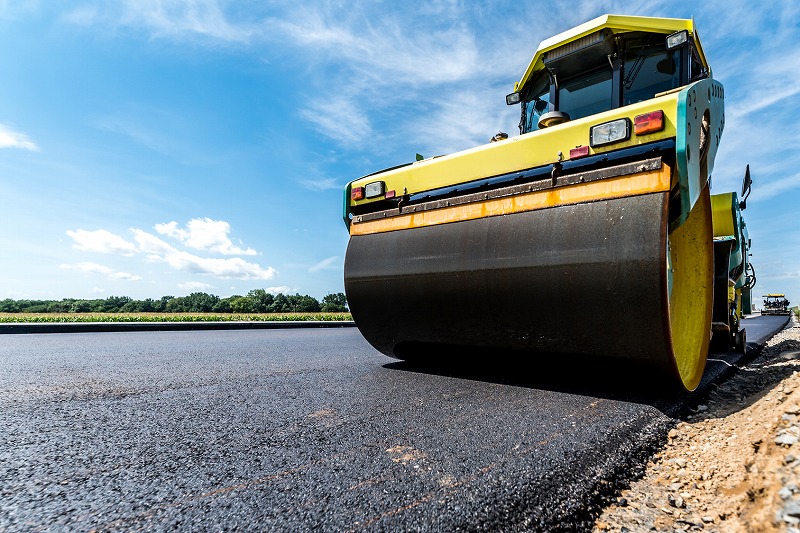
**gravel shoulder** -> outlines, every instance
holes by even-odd
[[[800,380],[800,322],[794,316],[784,330],[775,335],[756,358],[739,368],[734,376],[719,385],[700,401],[696,411],[670,431],[668,442],[649,462],[644,476],[621,493],[616,504],[608,507],[596,521],[594,531],[686,531],[755,532],[787,531],[800,533]]]

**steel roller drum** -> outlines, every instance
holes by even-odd
[[[345,288],[352,315],[363,336],[380,352],[403,359],[414,357],[415,347],[424,344],[487,347],[536,352],[606,356],[627,359],[647,367],[657,376],[691,390],[698,384],[705,364],[710,327],[711,281],[705,279],[712,264],[709,196],[707,188],[687,221],[671,235],[668,231],[668,192],[660,192],[434,225],[412,229],[351,236],[345,259]]]

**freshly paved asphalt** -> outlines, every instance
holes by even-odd
[[[762,343],[774,334],[778,329],[783,327],[787,323],[789,316],[761,316],[755,315],[744,320],[743,326],[747,333],[747,338],[748,344],[753,343],[757,344]]]
[[[636,473],[692,398],[665,398],[645,392],[649,385],[623,373],[603,376],[573,368],[542,368],[499,361],[421,368],[386,358],[367,345],[356,329],[326,329],[46,334],[4,335],[0,343],[0,531],[172,529],[185,530],[475,530],[479,529],[582,530],[623,480]],[[763,317],[746,322],[752,346],[781,327],[787,317]],[[726,368],[726,364],[711,361],[709,371]],[[618,392],[625,383],[634,392],[625,396]]]

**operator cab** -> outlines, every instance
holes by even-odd
[[[508,105],[521,103],[520,134],[525,133],[650,99],[709,76],[709,69],[702,59],[695,42],[686,29],[670,35],[638,31],[615,33],[607,27],[595,32],[544,52],[538,67],[517,91],[507,96]]]

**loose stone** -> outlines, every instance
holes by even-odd
[[[797,443],[799,439],[794,435],[784,433],[775,438],[775,444],[786,446],[791,446]]]

